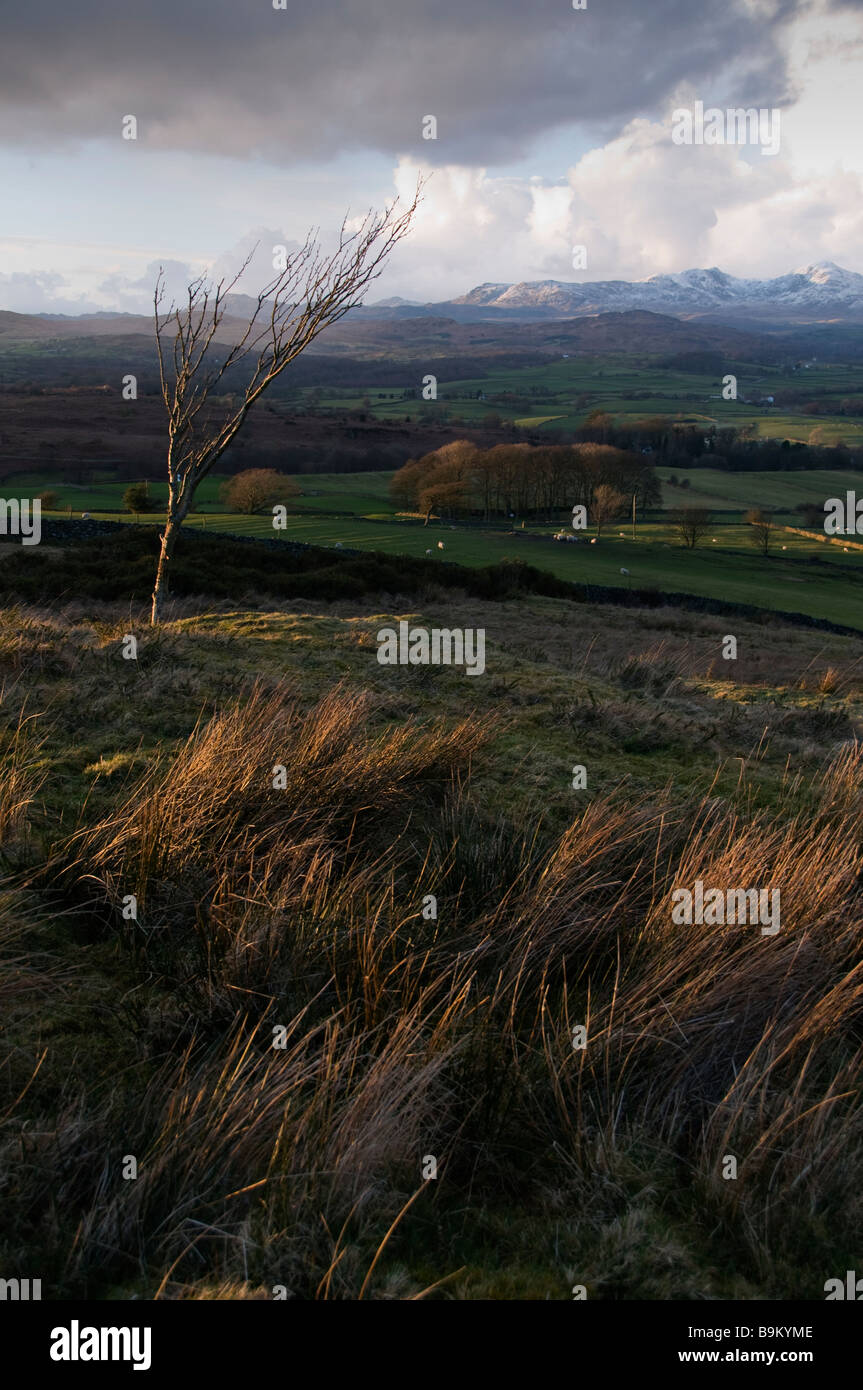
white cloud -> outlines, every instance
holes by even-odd
[[[53,271],[14,271],[9,273],[0,273],[0,307],[5,310],[25,314],[37,314],[42,313],[75,315],[93,311],[105,306],[85,295],[68,294],[70,286],[64,275]]]
[[[395,294],[421,301],[446,300],[484,281],[631,279],[715,264],[737,275],[775,276],[806,262],[829,259],[863,272],[863,155],[857,113],[863,90],[863,25],[859,7],[830,10],[823,3],[800,9],[793,23],[775,25],[774,37],[794,100],[782,108],[782,148],[774,159],[737,146],[676,146],[669,135],[673,107],[698,99],[715,104],[719,97],[679,80],[665,80],[665,115],[637,115],[558,174],[506,173],[490,165],[442,162],[432,171],[411,237],[397,248],[382,277],[370,287],[369,300]],[[320,222],[325,242],[333,236],[344,196],[354,207],[380,203],[389,194],[378,165],[354,164],[347,170],[320,166],[313,178],[283,177],[271,164],[237,163],[234,182],[229,168],[192,160],[188,170],[185,199],[208,207],[205,235],[208,257],[219,244],[232,247],[211,261],[213,275],[230,274],[255,242],[260,244],[240,290],[252,292],[272,274],[272,246],[294,248],[309,224]],[[164,254],[173,294],[206,265],[194,258],[195,240],[175,240],[186,223],[182,209],[164,225],[171,249],[122,245],[119,227],[100,217],[110,197],[95,178],[84,181],[92,201],[92,225],[112,227],[110,246],[27,241],[3,242],[7,275],[0,279],[0,306],[67,312],[98,307],[149,312],[156,266]],[[164,171],[141,161],[139,198],[146,206],[159,205],[168,192],[176,201],[181,172],[174,162],[166,191]],[[441,159],[441,148],[399,158],[391,175],[395,189],[406,200],[412,195],[421,159]],[[763,23],[789,9],[783,0],[745,0]],[[587,246],[587,271],[572,269],[572,247]],[[237,207],[244,208],[251,230],[238,238]],[[584,150],[585,125],[570,127]],[[147,238],[159,237],[159,223],[149,224]],[[565,130],[545,150],[561,149]]]

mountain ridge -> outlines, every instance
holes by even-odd
[[[687,312],[723,309],[837,309],[863,312],[863,276],[827,260],[808,264],[784,275],[765,280],[732,276],[718,267],[694,268],[675,274],[659,273],[640,281],[615,280],[599,281],[524,281],[516,283],[487,282],[450,301],[455,304],[486,308],[551,309],[564,314],[600,313],[615,310],[643,309],[658,312]]]
[[[863,276],[827,260],[808,264],[786,274],[766,280],[733,276],[717,267],[694,268],[674,274],[659,273],[642,280],[484,282],[455,299],[424,303],[395,296],[352,309],[341,322],[355,326],[376,321],[398,323],[438,320],[458,324],[518,324],[585,319],[611,314],[650,313],[685,320],[698,320],[761,333],[762,329],[820,324],[863,324]],[[14,340],[61,337],[152,335],[151,315],[102,311],[78,315],[22,314],[0,308],[0,339]],[[225,300],[227,316],[216,337],[231,340],[258,302],[247,295],[234,293]],[[332,341],[333,329],[325,335]]]

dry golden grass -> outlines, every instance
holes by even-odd
[[[770,807],[676,787],[598,793],[578,804],[563,831],[488,809],[472,790],[471,767],[510,726],[476,718],[392,722],[393,703],[341,684],[309,706],[262,681],[127,775],[108,812],[84,811],[23,874],[30,892],[54,904],[65,945],[119,961],[117,1006],[104,1012],[102,1048],[80,1087],[73,1072],[13,1093],[0,1142],[15,1161],[7,1209],[24,1213],[2,1248],[18,1249],[26,1223],[56,1286],[86,1296],[118,1288],[151,1298],[264,1298],[279,1284],[294,1298],[562,1297],[579,1281],[596,1297],[716,1297],[748,1280],[755,1297],[814,1296],[847,1256],[860,1219],[863,1140],[859,1087],[863,1017],[861,843],[863,746],[849,740],[815,772],[790,774]],[[699,880],[720,887],[781,889],[782,929],[772,938],[755,926],[674,925],[670,894]],[[679,651],[654,635],[622,658],[607,651],[596,658],[633,700],[662,698],[691,676]],[[516,1283],[464,1234],[497,1219],[494,1240],[524,1243]],[[126,894],[138,897],[138,921],[125,921],[119,907]],[[10,770],[29,765],[22,746],[7,748]],[[738,1180],[722,1179],[727,1154],[739,1160]],[[137,1158],[138,1177],[121,1178],[123,1156]],[[28,803],[23,781],[8,802],[12,812]],[[587,1026],[587,1048],[572,1047],[575,1026]],[[437,1180],[424,1180],[426,1157],[437,1159]],[[286,786],[273,788],[275,765],[286,768]]]
[[[0,857],[14,847],[20,852],[22,841],[28,838],[32,821],[36,818],[37,801],[49,773],[40,758],[40,751],[46,737],[38,731],[38,720],[21,712],[12,732],[5,740],[6,745],[2,752],[2,776],[0,780]]]

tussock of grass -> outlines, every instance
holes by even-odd
[[[191,881],[197,896],[218,901],[251,878],[264,890],[343,843],[376,833],[376,819],[385,815],[391,826],[406,818],[415,799],[445,785],[484,740],[478,724],[468,719],[451,728],[412,721],[377,733],[371,729],[374,701],[368,694],[335,689],[305,714],[280,691],[267,693],[259,685],[240,703],[220,713],[195,731],[174,758],[163,756],[129,789],[118,811],[96,825],[82,829],[50,860],[49,871],[65,883],[77,875],[82,882],[97,883],[101,897],[116,902],[133,892],[144,909],[161,886],[171,890],[163,911],[176,916],[176,893]],[[162,925],[158,916],[146,919],[149,929]]]
[[[0,862],[12,855],[17,857],[24,853],[32,823],[36,816],[37,801],[49,774],[40,756],[45,737],[38,729],[38,722],[35,717],[27,716],[22,711],[13,729],[4,736],[0,733],[0,759],[2,763],[2,776],[0,780]]]

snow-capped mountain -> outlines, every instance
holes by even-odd
[[[819,262],[769,280],[742,279],[728,274],[717,268],[688,270],[678,274],[658,274],[637,282],[619,280],[587,282],[539,281],[514,284],[486,283],[451,302],[460,305],[509,310],[535,310],[545,315],[551,310],[562,316],[623,310],[644,309],[657,312],[684,313],[732,309],[756,312],[807,311],[863,311],[863,275],[843,269],[831,262]]]

